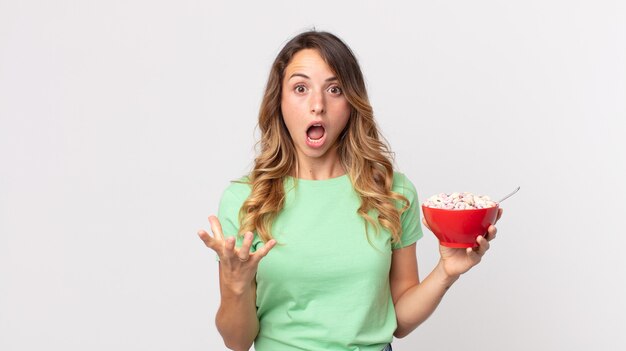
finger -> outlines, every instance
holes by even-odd
[[[497,230],[497,229],[494,225],[490,225],[487,232],[485,236],[486,236],[487,240],[490,241],[496,238]]]
[[[484,255],[486,251],[490,248],[490,244],[488,240],[485,238],[481,236],[478,236],[477,239],[479,246],[476,251],[480,256]]]
[[[254,253],[253,258],[256,262],[260,261],[261,259],[265,257],[268,253],[276,244],[276,240],[273,239],[269,241]]]
[[[246,261],[249,259],[250,253],[250,248],[253,240],[253,236],[252,232],[246,232],[244,236],[244,239],[242,245],[237,254],[237,255],[241,261]]]
[[[489,241],[486,239],[481,235],[476,238],[476,243],[479,245],[474,247],[473,246],[472,250],[476,255],[474,259],[478,259],[477,263],[480,259],[489,249]]]
[[[208,217],[208,219],[211,225],[211,229],[213,233],[215,238],[220,240],[224,240],[224,236],[222,230],[221,224],[216,216],[212,215]]]
[[[422,222],[424,225],[425,226],[431,231],[432,231],[425,218],[422,218]]]
[[[205,231],[201,229],[197,233],[200,238],[205,244],[208,247],[215,250],[215,246],[216,244],[214,239]]]
[[[223,243],[223,247],[224,249],[222,254],[225,259],[229,259],[235,256],[235,245],[236,239],[233,237],[229,237],[225,239]]]
[[[479,250],[480,246],[478,247],[469,247],[466,249],[466,253],[470,260],[474,262],[479,262],[481,258],[477,251]]]

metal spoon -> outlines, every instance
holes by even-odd
[[[513,195],[518,191],[520,190],[520,186],[518,186],[514,191],[505,196],[500,200],[497,202],[500,203]]]

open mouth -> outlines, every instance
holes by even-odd
[[[325,128],[320,124],[313,124],[313,125],[309,127],[306,133],[307,133],[307,141],[312,144],[315,145],[315,144],[319,144],[323,141],[325,134]]]

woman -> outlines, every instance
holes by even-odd
[[[476,249],[454,249],[440,247],[441,259],[432,272],[420,283],[418,275],[415,243],[422,235],[419,218],[419,205],[414,185],[402,174],[393,170],[391,153],[379,134],[368,99],[362,73],[352,52],[340,39],[330,33],[310,31],[300,34],[287,43],[273,63],[259,115],[259,126],[261,130],[260,152],[249,175],[230,185],[222,196],[218,216],[209,216],[213,237],[201,229],[198,234],[208,247],[218,253],[221,302],[216,318],[217,327],[227,347],[234,350],[248,350],[254,342],[255,350],[390,350],[393,336],[400,338],[410,333],[433,312],[449,287],[465,272],[480,261],[496,234],[496,227],[490,226],[486,238],[478,237]]]

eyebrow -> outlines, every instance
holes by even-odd
[[[307,79],[311,79],[310,77],[302,73],[294,73],[288,78],[291,79],[294,77],[299,76],[297,77],[302,77]],[[331,76],[333,77],[330,77],[325,80],[327,82],[332,81],[336,81],[339,79],[335,76]]]

